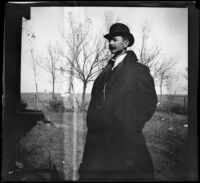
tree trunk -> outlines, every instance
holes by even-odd
[[[68,93],[70,93],[71,95],[72,89],[73,76],[72,73],[71,74],[70,72],[69,82]],[[71,68],[71,73],[72,71],[73,69]]]
[[[33,52],[33,48],[31,48],[31,53],[33,64],[34,77],[35,83],[35,87],[36,91],[35,96],[35,106],[37,110],[37,100],[38,90],[37,85],[36,72],[35,60]]]
[[[54,93],[55,87],[55,79],[53,77],[53,84],[52,82],[53,86],[52,84],[53,89],[51,90],[53,90],[52,93],[52,97],[54,100],[55,94],[54,95],[55,91]]]
[[[84,84],[83,82],[83,87],[82,100],[82,104],[81,102],[82,109],[85,109],[85,97],[87,85],[87,82],[86,82]]]
[[[160,87],[160,103],[162,106],[162,94],[163,96],[162,91],[162,82],[161,80]]]
[[[69,82],[68,93],[71,94],[72,90],[73,77],[74,69],[72,65],[71,66],[70,71]],[[74,58],[73,61],[74,63]]]

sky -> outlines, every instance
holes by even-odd
[[[67,16],[70,11],[74,13],[79,21],[83,21],[87,18],[92,19],[93,28],[93,32],[98,35],[102,35],[102,40],[104,34],[106,34],[103,23],[104,17],[104,13],[110,11],[112,12],[115,18],[119,18],[120,22],[128,25],[132,34],[134,35],[135,41],[134,45],[130,48],[136,51],[139,46],[141,41],[141,32],[144,22],[148,22],[150,24],[151,28],[149,39],[149,45],[158,44],[161,48],[162,54],[177,57],[176,71],[179,76],[177,84],[178,88],[177,94],[187,94],[187,81],[184,76],[188,63],[188,8],[163,8],[117,7],[31,7],[31,20],[23,21],[23,25],[22,40],[22,52],[21,81],[21,92],[35,92],[35,86],[32,57],[30,53],[31,47],[33,48],[34,58],[36,59],[40,57],[45,58],[47,54],[47,47],[50,41],[52,44],[56,44],[60,38],[60,32],[63,28],[63,26],[67,27]],[[36,78],[39,92],[44,92],[45,90],[50,93],[52,87],[48,73],[40,68],[36,67]],[[56,92],[66,92],[68,84],[66,78],[61,76],[56,84]],[[75,79],[75,90],[78,94],[82,92],[82,84]],[[29,31],[33,32],[36,37],[34,40],[29,38],[25,32]],[[92,83],[90,83],[87,88],[87,93],[91,93]],[[159,90],[157,86],[156,90],[159,95]]]

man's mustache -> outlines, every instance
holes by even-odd
[[[116,48],[115,46],[109,45],[109,49],[112,50]]]

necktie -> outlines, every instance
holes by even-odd
[[[106,84],[109,79],[110,78],[112,73],[112,69],[114,65],[114,61],[115,63],[114,57],[109,60],[107,65],[104,70],[103,86],[103,98],[105,101],[106,93]]]
[[[106,83],[108,80],[112,72],[112,69],[114,65],[115,60],[113,59],[115,58],[111,58],[108,62],[107,66],[105,68],[104,73],[105,71],[104,76],[104,82]]]
[[[113,59],[115,58],[111,58],[108,62],[108,63],[104,70],[105,73],[111,71],[114,65],[115,60]]]

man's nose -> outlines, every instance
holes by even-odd
[[[112,40],[110,40],[109,44],[112,45],[114,44],[114,41]]]

